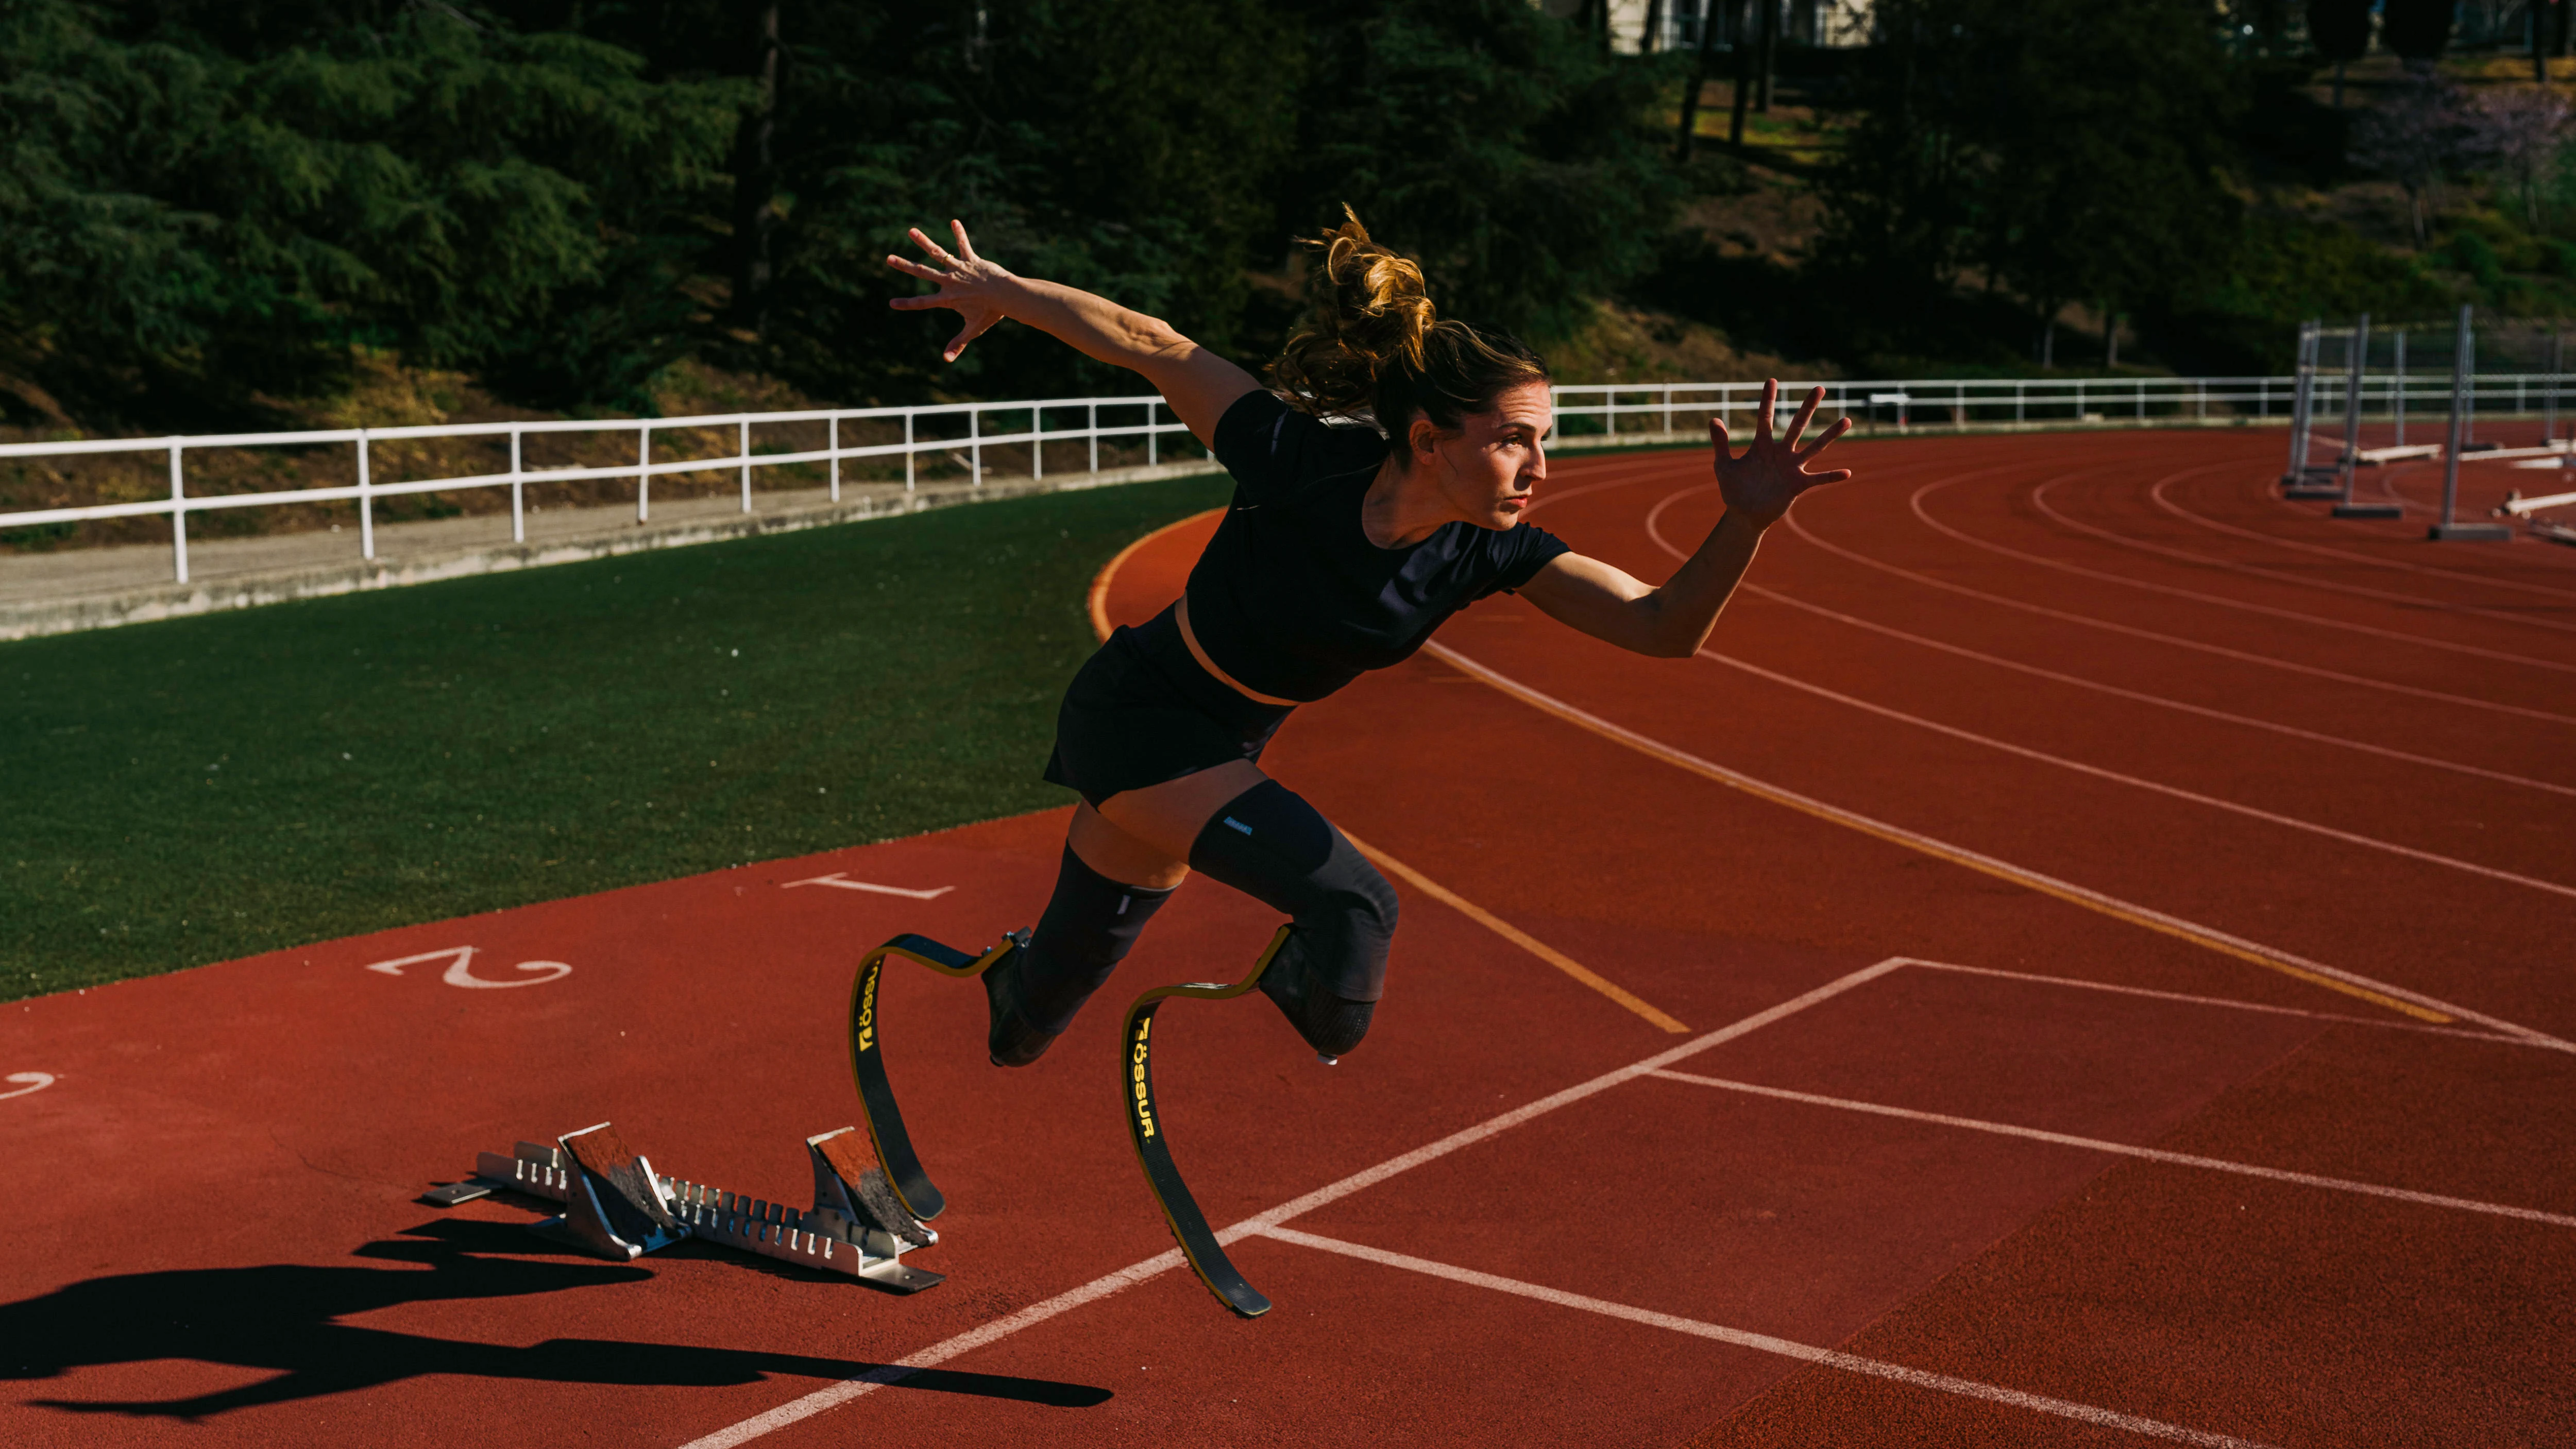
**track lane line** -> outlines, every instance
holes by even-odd
[[[2528,1039],[2492,1032],[2406,1020],[2317,1011],[2304,1008],[2058,976],[1911,958],[1904,964],[1920,969],[1954,974],[1971,975],[2268,1014],[2276,1014],[2373,1029],[2442,1036],[2521,1047],[2534,1045]]]
[[[1709,649],[1699,650],[1698,657],[1856,709],[2022,758],[2286,828],[2575,900],[2576,887],[2541,879],[2352,832],[2107,769],[1980,734],[1851,696]]]
[[[2576,625],[2402,593],[2296,575],[2147,541],[2103,526],[2083,523],[2066,515],[2046,500],[2047,491],[2066,479],[2060,477],[2036,486],[2031,501],[2041,512],[2066,527],[2111,544],[2204,567],[2212,567],[2298,587],[2403,605],[2409,608],[2472,616],[2566,632],[2576,632]],[[2217,464],[2178,471],[2158,481],[2158,485],[2232,465]]]
[[[2172,1165],[2196,1168],[2447,1209],[2575,1228],[2576,1216],[2311,1174],[2074,1135],[2016,1125],[1886,1105],[1665,1069],[1651,1074],[1660,1079],[1851,1112],[2006,1136]]]
[[[1747,580],[1739,586],[1747,593],[1856,628],[1962,658],[2131,701],[2417,765],[2446,770],[2544,792],[2576,797],[2576,788],[2440,758],[2426,756],[2204,706],[2073,675],[1921,635],[1835,610]],[[1713,484],[1678,491],[1657,504],[1647,517],[1648,536],[1677,560],[1689,557],[1663,537],[1660,516],[1672,505],[1715,488]]]
[[[1684,1034],[1689,1028],[1681,1021],[1464,898],[1345,830],[1343,834],[1361,853],[1420,890],[1668,1033]]]
[[[1923,586],[2045,618],[2328,681],[2562,725],[2576,726],[2576,716],[2519,706],[2358,675],[2121,624],[1979,590],[1879,560],[1821,538],[1804,525],[1794,508],[1784,521],[1799,539],[1828,553]]]
[[[2044,556],[1976,538],[1933,519],[1924,506],[1924,497],[1956,479],[1924,485],[1910,499],[1913,510],[1929,527],[1981,550],[2076,576],[2209,605],[2441,651],[2558,672],[2576,673],[2576,664],[2568,664],[2365,625],[2141,580]],[[2037,487],[2107,469],[2105,465],[2048,480]]]
[[[1545,1115],[1762,1028],[1900,969],[1907,958],[1889,958],[1825,983],[1801,995],[1659,1053],[1483,1121],[1314,1190],[1217,1232],[1219,1243],[1228,1245]],[[809,1393],[686,1443],[680,1449],[731,1449],[865,1395],[890,1384],[1183,1266],[1177,1247],[1142,1260],[1066,1292],[931,1345],[896,1362]]]
[[[2576,590],[2506,579],[2497,579],[2467,572],[2378,557],[2364,553],[2275,536],[2213,518],[2175,502],[2166,496],[2166,488],[2190,474],[2180,472],[2158,481],[2149,489],[2149,497],[2157,506],[2176,517],[2209,530],[2301,552],[2362,563],[2369,566],[2466,582],[2486,587],[2548,595],[2556,598],[2576,600]],[[2301,516],[2309,518],[2316,516],[2302,510]],[[2269,483],[2261,485],[2269,492]]]
[[[1899,721],[2067,768],[2336,838],[2576,897],[2574,889],[2239,804],[2044,753],[1868,702],[1704,648],[1700,656]],[[2096,691],[2224,721],[2259,728],[2549,792],[2576,797],[2575,788],[2355,742],[2100,683],[1911,634],[1803,601],[1758,585],[1745,584],[1750,592],[1830,619],[1932,649]],[[1669,555],[1686,558],[1661,532],[1661,516],[1668,506],[1705,489],[1690,489],[1670,495],[1646,515],[1647,535]]]
[[[2025,887],[2062,901],[2429,1022],[2473,1021],[2534,1044],[2576,1054],[2576,1044],[2406,988],[2274,948],[1885,822],[1749,776],[1601,718],[1505,675],[1435,640],[1424,648],[1506,694],[1621,745],[1744,793]]]
[[[2111,696],[2324,745],[2333,746],[2409,764],[2450,771],[2518,787],[2576,797],[2576,788],[2459,762],[2414,753],[2177,700],[2056,671],[1923,636],[1847,614],[1762,586],[1748,583],[1742,586],[1751,594],[1839,622],[1925,648]]]
[[[1723,1343],[1728,1345],[1924,1389],[1991,1402],[2163,1440],[2218,1449],[2260,1449],[2259,1443],[2111,1410],[1910,1367],[1768,1335],[1626,1305],[1523,1281],[1282,1227],[1272,1227],[1262,1235],[1275,1240],[1393,1268]]]

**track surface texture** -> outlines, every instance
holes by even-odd
[[[1190,885],[1067,1039],[1022,1073],[984,1063],[981,991],[913,969],[889,974],[880,1027],[917,1144],[953,1205],[913,1262],[951,1277],[909,1298],[691,1243],[623,1266],[554,1251],[513,1201],[431,1209],[416,1196],[492,1151],[609,1119],[663,1171],[796,1202],[806,1190],[801,1137],[854,1122],[840,1009],[859,952],[904,929],[976,950],[1033,918],[1054,875],[1062,811],[334,943],[10,1006],[0,1036],[0,1151],[13,1166],[0,1438],[14,1445],[411,1443],[836,1444],[2545,1445],[2576,1437],[2576,549],[2425,541],[2422,518],[2339,522],[2275,494],[2279,436],[2187,433],[1846,443],[1858,479],[1801,501],[1699,659],[1651,662],[1575,636],[1504,595],[1461,614],[1423,654],[1298,715],[1268,762],[1385,861],[1405,903],[1391,989],[1365,1046],[1324,1068],[1261,998],[1165,1011],[1157,1077],[1176,1154],[1238,1265],[1278,1308],[1238,1322],[1181,1269],[1124,1140],[1117,1007],[1148,985],[1237,976],[1276,922],[1222,887]],[[1537,519],[1581,549],[1658,578],[1719,516],[1703,454],[1562,462]],[[1109,619],[1140,620],[1171,599],[1213,521],[1197,519],[1132,549],[1097,600]],[[2466,481],[2474,517],[2522,476],[2484,464]],[[2394,468],[2365,482],[2421,505],[2439,476]]]

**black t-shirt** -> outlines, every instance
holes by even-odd
[[[1381,548],[1368,541],[1361,522],[1362,499],[1388,453],[1388,444],[1368,426],[1332,426],[1293,410],[1268,391],[1253,391],[1229,407],[1217,426],[1213,451],[1237,483],[1231,506],[1187,580],[1191,629],[1213,662],[1239,683],[1262,693],[1300,701],[1320,700],[1367,670],[1388,667],[1410,656],[1451,613],[1496,591],[1516,590],[1569,547],[1553,535],[1525,524],[1499,531],[1453,521],[1413,546]]]

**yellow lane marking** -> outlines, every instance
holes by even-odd
[[[1670,1034],[1688,1031],[1684,1023],[1483,908],[1445,888],[1404,863],[1344,831],[1344,836],[1363,854],[1410,885],[1455,910]]]
[[[1131,555],[1167,534],[1223,512],[1222,507],[1205,510],[1154,530],[1136,539],[1114,556],[1096,575],[1089,588],[1087,599],[1087,611],[1098,638],[1104,642],[1113,630],[1106,611],[1107,595],[1116,574]]]
[[[2231,957],[2428,1022],[2451,1023],[2463,1015],[2529,1040],[2535,1032],[2452,1008],[2405,999],[2396,988],[2353,979],[2332,968],[1941,841],[1768,784],[1618,726],[1512,680],[1434,641],[1425,649],[1503,693],[1618,744],[1757,798],[2019,885],[2133,925],[2190,942]]]

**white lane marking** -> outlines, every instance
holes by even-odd
[[[2067,770],[2329,839],[2576,900],[2576,887],[2549,881],[2293,817],[2060,756],[1977,733],[1852,696],[1709,649],[1701,649],[1699,657],[1872,714],[2002,752]]]
[[[2173,1442],[2223,1449],[2257,1449],[2257,1442],[1878,1360],[1763,1334],[1625,1305],[1536,1284],[1281,1227],[1271,1227],[1264,1235],[1276,1240],[1394,1268],[1724,1343],[1733,1346],[1943,1393],[1982,1400]]]
[[[1513,679],[1434,640],[1424,645],[1425,650],[1515,696],[1655,758],[1809,814],[2088,905],[2110,915],[2284,969],[2291,974],[2319,978],[2490,1027],[2536,1045],[2576,1053],[2576,1044],[2387,982],[2243,938],[1901,827],[1747,775],[1614,723]]]
[[[2065,1134],[2046,1130],[1840,1098],[1670,1070],[1659,1070],[1652,1075],[1663,1079],[1811,1105],[2018,1138],[2146,1160],[2475,1213],[2576,1228],[2576,1216],[2429,1193]]]
[[[2414,1021],[2315,1011],[2309,1009],[2054,976],[1909,958],[1906,965],[1937,971],[1982,976],[2116,994],[2303,1018],[2380,1029],[2439,1035],[2507,1045],[2533,1046],[2529,1039]]]
[[[2568,715],[2362,676],[2099,619],[1972,588],[1879,560],[1822,539],[1807,528],[1794,509],[1784,521],[1805,542],[1850,561],[1927,587],[2046,618],[2255,665],[2354,686],[2563,725],[2576,725],[2576,715]],[[1940,532],[1953,532],[1925,516],[1922,520]]]
[[[681,1449],[730,1449],[825,1411],[927,1369],[1183,1265],[1182,1254],[1174,1248],[1059,1295],[940,1342],[900,1361],[815,1391],[687,1443]]]
[[[573,968],[565,963],[549,961],[529,961],[517,963],[514,970],[541,973],[516,979],[483,978],[472,973],[471,964],[478,948],[467,945],[442,949],[370,964],[364,969],[393,976],[402,976],[404,967],[445,960],[450,963],[441,978],[449,986],[472,989],[502,989],[548,983],[571,974]]]
[[[2190,475],[2183,473],[2159,480],[2149,491],[2150,498],[2164,510],[2204,528],[2302,552],[2360,562],[2375,567],[2458,580],[2495,588],[2542,594],[2559,598],[2576,599],[2576,591],[2384,558],[2351,550],[2334,548],[2270,535],[2237,525],[2228,524],[2177,504],[2166,496],[2168,486]],[[2271,491],[2268,479],[2260,484],[2266,494]],[[2315,514],[2301,510],[2301,517],[2313,519]]]
[[[2221,721],[2411,764],[2451,771],[2535,790],[2576,797],[2576,788],[2441,758],[2433,757],[2229,712],[2075,676],[1915,634],[1836,611],[1762,586],[1745,584],[1748,592],[1859,628],[1896,638],[1919,646],[2092,691]]]
[[[1906,958],[1891,958],[1833,980],[1802,995],[1650,1057],[1500,1115],[1345,1178],[1222,1230],[1217,1236],[1223,1244],[1277,1228],[1280,1223],[1521,1124],[1761,1028],[1901,968]],[[857,1398],[919,1369],[928,1368],[1183,1265],[1177,1248],[1140,1261],[1070,1291],[945,1340],[890,1365],[813,1392],[690,1442],[681,1449],[728,1449]]]
[[[57,1078],[51,1074],[30,1071],[11,1073],[4,1079],[8,1082],[26,1084],[9,1091],[0,1092],[0,1100],[27,1095],[44,1089],[54,1084]]]
[[[836,872],[828,875],[784,884],[780,888],[793,888],[801,886],[822,886],[840,889],[881,894],[921,900],[932,900],[951,892],[956,887],[948,886],[926,889],[915,889],[884,885],[849,879],[843,872]]]
[[[2079,688],[2228,723],[2268,731],[2314,743],[2455,772],[2540,791],[2576,797],[2576,788],[2449,760],[2427,756],[2267,720],[2237,714],[2053,670],[1917,634],[1854,616],[1747,581],[1739,586],[1748,593],[1854,627],[1922,647]],[[1646,526],[1650,539],[1676,559],[1689,556],[1666,539],[1660,527],[1664,510],[1688,497],[1710,491],[1712,484],[1672,493],[1647,514]]]
[[[2122,547],[2179,560],[2198,567],[2213,567],[2305,588],[2394,603],[2416,609],[2472,616],[2566,632],[2576,629],[2576,625],[2393,591],[2292,574],[2161,544],[2068,517],[2045,499],[2048,490],[2063,478],[2038,485],[2031,498],[2038,510],[2069,528]],[[2208,465],[2168,475],[2157,486],[2163,483],[2232,465]]]
[[[2557,672],[2576,672],[2576,665],[2527,656],[2254,603],[2124,576],[1982,540],[1933,521],[1923,505],[1924,496],[1947,485],[1939,481],[1917,490],[1911,501],[1914,512],[1929,525],[1976,548],[2069,574],[2163,595],[2307,625],[2431,649]],[[2079,474],[2068,474],[2036,485],[2039,490]]]

